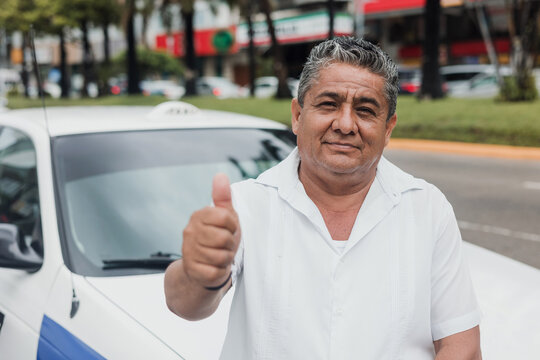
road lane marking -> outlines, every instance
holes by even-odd
[[[506,228],[488,225],[473,223],[466,221],[458,220],[458,224],[461,229],[477,231],[494,234],[509,237],[536,242],[540,242],[540,235],[536,234],[518,231],[511,230]]]
[[[523,187],[527,189],[529,189],[540,190],[540,182],[529,181],[525,181],[524,183],[523,181]]]

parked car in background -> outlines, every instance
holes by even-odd
[[[422,76],[421,78],[421,71],[419,68],[407,67],[401,67],[398,69],[399,79],[399,94],[416,94],[420,89]]]
[[[495,68],[491,67],[467,80],[454,86],[451,95],[449,96],[463,98],[491,98],[496,96],[499,94],[500,88],[497,79]],[[511,75],[511,69],[508,67],[501,67],[499,70],[500,76],[504,77],[505,76]]]
[[[448,87],[448,95],[452,96],[456,88],[461,88],[465,85],[467,85],[468,81],[479,74],[493,72],[494,70],[494,65],[476,64],[465,64],[463,65],[456,65],[442,66],[440,69],[441,76]]]
[[[204,320],[194,322],[181,319],[167,309],[163,288],[163,270],[181,255],[182,231],[193,211],[211,203],[211,184],[214,173],[225,172],[233,182],[257,176],[287,156],[297,143],[292,132],[281,123],[234,113],[201,110],[183,102],[165,102],[154,108],[141,106],[48,108],[46,119],[42,109],[13,110],[0,114],[0,290],[0,359],[106,359],[213,360],[218,358],[227,328],[228,313],[234,290],[228,291],[215,314]],[[483,354],[489,360],[540,359],[540,286],[540,271],[473,245],[464,244],[484,317],[481,326]]]
[[[421,90],[422,82],[422,72],[420,68],[414,67],[398,67],[399,85],[399,94],[417,94]],[[446,95],[448,87],[441,76],[441,86],[443,94]]]
[[[246,89],[239,86],[226,78],[222,77],[210,76],[204,76],[196,79],[196,87],[198,95],[207,96],[213,96],[221,99],[228,98],[236,98],[245,97],[248,95],[248,91]]]
[[[266,76],[255,79],[255,97],[262,98],[266,98],[275,96],[277,92],[278,84],[278,78],[274,76]],[[299,80],[294,78],[287,78],[287,85],[292,97],[296,97],[298,93]]]
[[[143,95],[148,96],[152,95],[156,95],[163,96],[170,100],[177,100],[184,96],[186,89],[173,80],[145,80],[140,83],[140,87],[142,91]]]

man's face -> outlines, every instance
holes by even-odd
[[[301,170],[316,174],[325,171],[335,174],[356,174],[360,175],[375,171],[379,159],[395,125],[398,117],[394,114],[387,122],[388,112],[388,104],[384,95],[384,78],[365,69],[346,64],[336,63],[322,70],[311,88],[306,94],[302,108],[295,98],[292,104],[292,128],[297,137],[298,146],[301,158]]]

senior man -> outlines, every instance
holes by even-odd
[[[321,43],[312,50],[301,75],[298,97],[292,100],[292,128],[297,137],[297,148],[282,162],[255,179],[234,184],[231,191],[226,176],[216,175],[212,188],[214,205],[195,212],[184,231],[183,259],[171,264],[165,275],[165,291],[169,308],[184,319],[196,320],[210,316],[233,283],[235,291],[221,359],[401,359],[406,360],[441,359],[479,359],[479,310],[461,249],[461,238],[452,207],[437,188],[400,170],[381,156],[397,120],[396,107],[398,88],[398,69],[388,56],[371,43],[356,38],[337,38]]]

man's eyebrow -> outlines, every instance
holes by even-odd
[[[340,93],[329,91],[325,91],[315,96],[315,99],[319,99],[321,98],[328,97],[337,100],[342,100],[342,102],[345,98],[345,96],[338,94]]]
[[[336,92],[329,91],[325,91],[315,96],[316,101],[317,100],[326,97],[332,98],[332,99],[340,101],[345,101],[347,97],[343,95]],[[369,103],[373,105],[378,108],[382,107],[381,106],[380,104],[375,98],[363,96],[364,97],[354,98],[353,100],[354,104]]]

